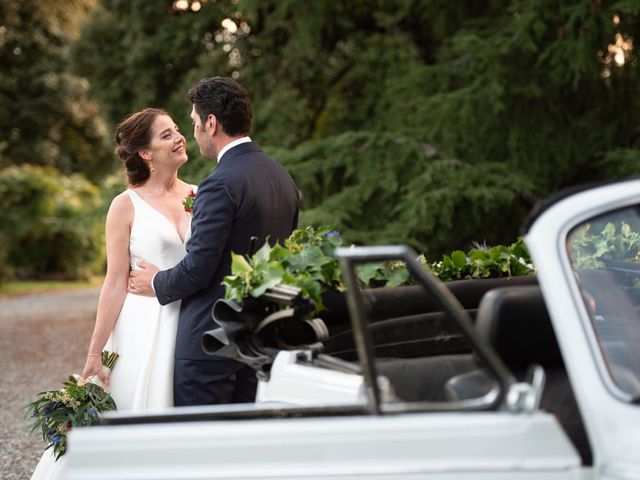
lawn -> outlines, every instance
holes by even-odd
[[[21,295],[54,291],[81,289],[84,288],[99,287],[102,283],[104,277],[97,276],[83,281],[70,281],[48,280],[22,281],[8,282],[0,286],[0,297],[7,296]]]

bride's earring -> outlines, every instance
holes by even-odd
[[[149,164],[150,171],[151,173],[155,172],[155,170],[151,161]]]

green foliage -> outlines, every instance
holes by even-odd
[[[315,301],[317,311],[323,310],[322,293],[329,290],[341,291],[345,289],[341,276],[338,262],[334,255],[335,248],[343,244],[339,233],[330,226],[324,226],[318,229],[310,227],[294,230],[283,246],[279,245],[272,247],[267,243],[250,258],[232,253],[232,273],[223,280],[226,290],[225,298],[241,303],[246,298],[258,298],[268,290],[282,283],[299,287],[305,296]],[[430,265],[424,255],[420,255],[419,259],[423,266],[444,281],[530,275],[534,272],[528,252],[522,239],[511,245],[472,249],[467,253],[458,250]],[[359,283],[362,288],[393,287],[416,284],[415,279],[410,275],[403,261],[370,262],[356,268]]]
[[[603,177],[609,179],[616,179],[640,175],[640,149],[629,149],[625,148],[610,151],[598,162],[598,166],[603,173]]]
[[[0,2],[0,61],[3,67],[0,71],[0,130],[4,133],[0,148],[0,168],[10,165],[27,163],[55,167],[66,174],[81,172],[95,181],[113,167],[113,159],[106,142],[107,131],[96,104],[90,100],[88,94],[89,86],[87,80],[69,73],[69,45],[77,36],[78,28],[95,0],[54,0],[46,2],[27,0],[19,2]]]
[[[521,237],[516,242],[508,246],[499,245],[492,247],[484,246],[470,249],[467,253],[457,250],[442,256],[441,260],[429,263],[423,254],[418,257],[424,267],[444,282],[467,279],[499,278],[504,277],[531,275],[535,272],[527,249]],[[386,262],[366,264],[359,269],[358,276],[363,285],[370,288],[375,287],[392,287],[417,284],[415,280],[409,273],[404,263],[399,261],[388,261]]]
[[[512,219],[524,215],[528,208],[528,180],[505,165],[497,163],[471,164],[441,155],[431,144],[400,135],[362,131],[346,133],[320,141],[308,142],[293,150],[272,152],[289,170],[303,193],[302,225],[334,224],[344,235],[347,242],[362,244],[382,244],[405,243],[433,258],[452,248],[466,248],[473,240],[484,240],[490,243],[503,243],[517,236],[518,225]]]
[[[362,285],[369,288],[386,287],[395,287],[403,285],[410,285],[416,282],[409,272],[404,262],[400,261],[384,261],[386,262],[370,263],[357,266],[357,275]],[[423,254],[418,257],[421,264],[427,269],[431,268]]]
[[[8,241],[5,235],[3,233],[0,237],[0,287],[13,278],[13,268],[9,264],[9,256]]]
[[[118,170],[117,172],[103,178],[99,185],[99,200],[100,208],[95,212],[98,220],[103,224],[108,210],[114,197],[121,193],[128,188],[126,176],[123,170]]]
[[[74,44],[72,53],[75,71],[91,80],[91,92],[102,106],[104,114],[113,125],[127,115],[148,106],[166,107],[172,103],[177,106],[174,113],[187,121],[190,110],[186,97],[185,78],[191,83],[199,78],[193,78],[193,70],[197,70],[201,60],[215,58],[217,53],[215,34],[222,19],[233,14],[233,5],[229,2],[208,2],[197,15],[186,15],[172,14],[169,2],[159,2],[155,0],[141,0],[122,2],[100,0],[82,30],[79,40]],[[209,70],[206,76],[212,76],[215,72]]]
[[[232,253],[232,274],[224,279],[226,290],[225,298],[241,302],[244,298],[261,296],[268,289],[282,283],[299,287],[305,296],[314,300],[318,310],[324,309],[321,295],[324,290],[329,289],[343,290],[338,263],[333,256],[333,250],[342,244],[340,236],[328,226],[317,230],[309,228],[302,230],[295,230],[285,242],[284,246],[277,244],[271,248],[267,242],[249,259],[237,254]]]
[[[604,178],[613,179],[637,173],[637,113],[640,109],[638,48],[624,50],[622,65],[610,53],[617,39],[632,41],[640,29],[640,0],[542,2],[537,0],[493,1],[315,0],[219,0],[205,3],[197,14],[173,15],[167,2],[144,0],[117,2],[102,0],[92,13],[72,51],[76,72],[90,79],[92,91],[111,125],[132,111],[151,105],[167,107],[184,131],[190,131],[185,93],[190,85],[203,76],[234,75],[251,93],[255,112],[252,136],[291,170],[304,196],[301,225],[335,224],[349,243],[406,243],[434,258],[452,248],[467,249],[473,240],[502,245],[515,238],[519,224],[536,200],[564,187]],[[194,140],[188,141],[190,160],[180,173],[197,184],[215,165],[200,157]],[[233,20],[238,28],[234,32],[221,26],[223,19]]]
[[[6,236],[9,254],[8,261],[20,278],[33,278],[52,277],[68,279],[86,278],[94,269],[98,260],[102,257],[102,243],[101,232],[94,213],[99,204],[97,188],[78,173],[67,177],[54,169],[25,165],[20,167],[10,167],[0,171],[0,219]]]
[[[458,250],[446,255],[439,261],[431,265],[433,273],[443,281],[447,281],[463,279],[472,279],[493,278],[530,275],[535,272],[522,237],[516,242],[508,246],[501,245],[488,248],[474,248],[465,253]]]
[[[603,260],[622,260],[636,262],[640,262],[640,233],[631,229],[629,224],[622,221],[618,227],[613,223],[608,223],[598,232],[592,231],[592,224],[587,224],[572,235],[569,243],[571,256],[574,268],[600,269],[605,267]]]

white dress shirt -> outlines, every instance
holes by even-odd
[[[220,151],[217,156],[217,162],[219,163],[220,160],[225,153],[232,148],[243,143],[251,142],[252,141],[249,136],[244,136],[229,143],[223,147]]]

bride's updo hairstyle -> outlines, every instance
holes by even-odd
[[[127,175],[129,184],[133,186],[140,185],[146,182],[150,175],[150,169],[147,163],[138,155],[139,150],[147,148],[151,141],[151,135],[152,125],[156,117],[163,115],[169,115],[165,110],[154,108],[146,108],[127,117],[116,127],[115,138],[117,144],[116,153],[123,162]]]

